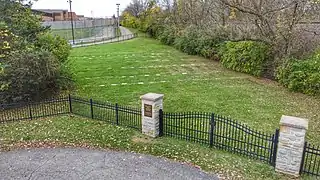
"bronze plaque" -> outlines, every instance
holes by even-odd
[[[152,118],[152,105],[144,104],[144,116]]]

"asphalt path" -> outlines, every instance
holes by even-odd
[[[177,162],[161,158],[133,153],[96,150],[77,148],[55,148],[51,149],[42,149],[22,150],[0,153],[0,179],[7,180],[26,180],[41,179],[50,180],[57,179],[76,180],[82,179],[103,180],[212,180],[218,180],[217,176],[212,174],[208,174],[195,167]]]

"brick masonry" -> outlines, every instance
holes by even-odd
[[[280,124],[280,132],[278,148],[277,154],[276,165],[276,171],[295,176],[299,176],[300,169],[302,158],[305,139],[306,131],[308,127],[308,120],[294,117],[286,116],[282,116]]]

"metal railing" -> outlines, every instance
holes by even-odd
[[[180,113],[162,113],[163,119],[163,135],[173,137],[193,142],[208,145],[212,147],[243,155],[264,161],[274,166],[275,164],[277,147],[279,134],[278,128],[274,134],[263,133],[263,132],[252,129],[247,126],[236,121],[213,113],[202,113],[198,112]]]
[[[68,97],[61,97],[57,99],[53,99],[39,102],[28,103],[10,104],[6,104],[0,105],[0,123],[11,122],[25,120],[30,120],[38,118],[51,116],[65,114],[73,114],[88,118],[95,119],[108,122],[114,124],[122,126],[130,127],[136,129],[141,130],[141,112],[140,108],[134,108],[111,103],[107,102],[95,101],[91,99],[87,99],[69,95]]]
[[[167,113],[160,109],[159,118],[159,124],[160,136],[167,136],[202,144],[214,148],[220,149],[252,158],[258,159],[275,167],[276,156],[279,136],[279,130],[277,129],[274,134],[270,134],[255,130],[246,125],[232,119],[212,113],[191,112],[185,113]],[[141,109],[121,105],[108,102],[98,101],[91,99],[78,97],[69,95],[68,97],[60,97],[56,99],[51,99],[39,102],[26,103],[4,104],[0,105],[0,123],[11,122],[23,120],[32,120],[37,118],[67,114],[74,114],[80,116],[103,121],[116,125],[128,127],[141,131],[142,129],[142,123],[141,119],[142,115]],[[309,175],[320,176],[320,148],[305,142],[301,166],[300,173],[304,173]]]
[[[320,147],[318,146],[316,146],[306,142],[304,147],[303,158],[301,165],[300,173],[304,173],[309,175],[320,176]]]

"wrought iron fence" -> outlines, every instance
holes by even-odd
[[[161,112],[163,117],[163,134],[167,136],[173,137],[207,145],[235,153],[262,160],[274,166],[275,164],[277,147],[279,134],[279,130],[276,130],[275,134],[269,134],[254,130],[245,125],[226,117],[221,116],[211,113],[201,113],[197,112],[181,113],[165,113]]]
[[[129,107],[111,103],[109,102],[95,101],[91,99],[87,99],[71,96],[70,97],[70,112],[77,115],[89,118],[94,119],[105,121],[114,124],[129,127],[136,129],[141,130],[142,126],[141,125],[141,109],[137,108]]]
[[[23,120],[31,120],[37,118],[50,116],[62,114],[68,114],[69,112],[69,99],[66,97],[60,97],[56,99],[52,99],[39,102],[14,103],[12,104],[1,104],[0,107],[0,123],[16,121]]]
[[[303,158],[301,167],[300,172],[300,173],[304,173],[309,175],[320,176],[320,148],[319,146],[315,146],[306,142],[304,148]]]
[[[202,144],[240,154],[247,156],[256,158],[274,165],[278,138],[278,131],[274,134],[269,134],[254,130],[238,122],[225,117],[209,113],[192,112],[186,113],[164,113],[161,109],[160,114],[160,134]],[[4,122],[31,119],[61,114],[66,114],[70,113],[84,117],[100,120],[110,123],[129,127],[141,130],[141,118],[142,114],[140,108],[134,108],[111,103],[109,102],[95,101],[92,99],[87,99],[69,95],[68,97],[63,97],[53,100],[49,100],[36,103],[1,105],[2,110],[0,116],[0,122]]]
[[[186,113],[163,113],[163,135],[173,137],[185,140],[199,143],[207,145],[209,145],[210,133],[210,119],[211,115],[207,113],[201,113],[190,112]]]
[[[56,99],[48,100],[40,102],[29,103],[9,104],[0,105],[0,123],[10,122],[24,120],[32,120],[32,119],[70,113],[84,117],[105,121],[114,124],[129,127],[136,129],[141,130],[141,111],[139,108],[135,108],[113,104],[108,102],[94,101],[91,99],[87,99],[69,95],[69,97],[63,97]]]
[[[211,113],[190,112],[186,113],[167,113],[160,110],[159,116],[160,124],[160,135],[172,137],[206,145],[210,147],[224,150],[260,160],[275,166],[276,156],[279,134],[278,128],[274,134],[270,134],[255,130],[243,124],[229,118]],[[48,100],[40,102],[12,104],[4,104],[0,105],[0,123],[10,122],[22,120],[30,120],[38,118],[63,114],[73,114],[89,118],[103,121],[117,125],[129,127],[139,130],[143,129],[141,119],[142,114],[140,108],[134,108],[108,102],[98,101],[69,95],[68,97],[62,97],[55,99]],[[310,175],[320,176],[320,148],[305,142],[302,164],[300,172]]]

